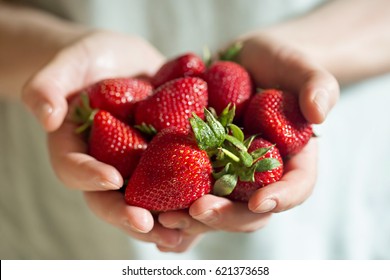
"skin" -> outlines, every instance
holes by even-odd
[[[0,55],[0,97],[9,100],[21,100],[38,120],[47,133],[48,147],[53,168],[58,177],[67,187],[83,191],[87,204],[96,215],[108,223],[121,229],[133,238],[154,243],[161,251],[182,252],[191,248],[208,231],[221,230],[235,232],[249,232],[258,230],[265,226],[273,213],[285,211],[301,204],[310,196],[316,182],[317,141],[313,138],[302,151],[287,161],[283,178],[278,182],[258,190],[251,198],[248,204],[236,203],[220,197],[206,195],[195,202],[188,211],[178,211],[163,213],[155,219],[147,210],[125,204],[122,196],[113,190],[118,189],[123,183],[121,176],[113,167],[97,161],[86,154],[86,145],[73,132],[75,127],[67,118],[69,97],[86,86],[105,78],[116,76],[129,76],[143,74],[152,75],[165,59],[154,47],[141,38],[100,30],[91,30],[24,7],[13,6],[0,2],[0,40],[2,44]],[[389,1],[340,0],[334,1],[303,17],[260,30],[251,31],[237,39],[244,44],[239,60],[251,73],[259,87],[281,86],[298,94],[302,111],[307,120],[316,124],[322,123],[339,98],[339,84],[346,84],[390,71],[390,57],[386,54],[390,46],[390,35],[385,26],[389,26],[390,19],[387,15],[390,8]],[[370,20],[360,15],[361,11],[371,15]]]

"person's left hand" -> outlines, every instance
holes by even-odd
[[[303,150],[286,161],[283,178],[277,182],[260,189],[254,193],[247,204],[231,201],[226,198],[215,196],[211,194],[204,196],[193,203],[188,212],[169,212],[160,214],[159,221],[164,227],[179,230],[183,235],[183,239],[177,246],[168,248],[159,246],[160,250],[180,252],[188,249],[192,243],[197,240],[202,233],[212,230],[221,230],[235,232],[249,232],[257,230],[265,226],[273,213],[289,210],[304,202],[311,194],[315,185],[317,173],[317,163],[318,143],[316,138],[312,138]],[[272,32],[263,31],[257,33],[253,33],[242,38],[243,46],[238,60],[250,73],[259,87],[266,88],[277,86],[296,93],[299,99],[302,112],[306,119],[313,124],[322,123],[331,109],[337,101],[339,96],[339,85],[335,78],[321,66],[313,61],[292,44],[280,38]]]

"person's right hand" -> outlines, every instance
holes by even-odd
[[[98,216],[107,222],[123,230],[135,238],[165,246],[179,242],[181,238],[176,230],[165,228],[155,222],[151,213],[147,210],[126,205],[122,194],[114,190],[119,189],[123,184],[123,179],[117,170],[113,167],[98,161],[87,154],[86,144],[74,131],[76,127],[74,123],[67,119],[69,109],[68,98],[88,86],[104,78],[144,75],[152,75],[164,61],[164,57],[147,42],[137,37],[131,37],[116,33],[105,31],[95,31],[86,34],[57,53],[53,59],[33,76],[24,87],[22,98],[24,103],[37,118],[48,134],[48,146],[51,162],[56,175],[67,187],[84,191],[86,200],[91,210]]]

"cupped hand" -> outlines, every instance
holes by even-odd
[[[165,213],[160,215],[159,220],[164,226],[182,231],[188,240],[195,239],[199,234],[213,230],[220,230],[236,232],[250,232],[264,227],[273,213],[289,210],[303,203],[311,194],[315,185],[317,172],[318,139],[312,138],[302,151],[285,161],[285,169],[283,177],[277,182],[260,189],[254,193],[247,204],[234,202],[222,197],[217,197],[211,194],[198,199],[191,207],[188,213]],[[262,31],[249,34],[241,38],[242,48],[239,57],[239,63],[249,71],[259,88],[280,88],[288,90],[298,95],[302,113],[308,121],[314,124],[322,123],[339,98],[339,85],[335,78],[325,69],[300,50],[295,44],[290,42],[285,38],[271,31]],[[184,246],[179,243],[177,247],[163,248],[161,250],[180,251],[187,247],[186,239],[182,239]]]
[[[315,61],[294,41],[280,29],[276,28],[249,34],[242,38],[243,47],[238,60],[251,74],[257,86],[261,88],[272,88],[277,87],[289,91],[298,95],[300,108],[307,121],[313,124],[319,124],[325,121],[328,114],[336,103],[339,97],[339,84],[333,75]],[[285,167],[284,174],[280,181],[258,190],[251,198],[248,204],[249,209],[253,212],[260,213],[285,211],[303,203],[311,194],[316,183],[317,169],[318,139],[312,138],[302,151],[285,161]]]
[[[238,232],[248,232],[260,229],[266,225],[272,213],[290,209],[302,203],[312,192],[316,178],[317,141],[313,138],[303,151],[286,161],[285,174],[280,181],[259,190],[252,196],[248,204],[233,202],[225,198],[207,195],[196,201],[188,211],[176,211],[159,214],[157,222],[148,210],[126,205],[121,194],[111,190],[118,189],[124,182],[115,168],[97,161],[86,154],[86,144],[74,134],[74,124],[65,120],[68,109],[67,98],[84,87],[104,78],[154,73],[163,61],[161,55],[143,40],[105,32],[98,32],[90,34],[61,51],[54,59],[32,78],[25,87],[23,100],[49,133],[48,141],[52,164],[57,175],[67,186],[85,191],[85,198],[92,211],[101,218],[140,240],[156,243],[161,251],[182,252],[188,250],[206,231],[219,230]],[[249,70],[259,87],[282,87],[299,94],[301,109],[307,119],[313,123],[321,123],[337,100],[339,92],[337,81],[329,73],[306,57],[295,48],[266,34],[257,34],[245,38],[239,62]]]
[[[160,66],[164,60],[163,56],[145,41],[137,37],[131,37],[116,33],[105,31],[94,31],[87,34],[73,43],[65,47],[46,65],[31,78],[24,87],[22,98],[24,103],[37,118],[48,134],[48,146],[51,162],[56,175],[67,187],[84,191],[87,203],[92,211],[99,217],[129,234],[137,239],[166,246],[177,245],[181,239],[180,231],[165,228],[155,222],[154,218],[150,212],[144,209],[127,205],[124,201],[122,194],[117,191],[123,184],[123,180],[118,171],[113,167],[98,161],[87,154],[87,145],[75,132],[76,125],[67,118],[70,97],[84,88],[100,80],[107,78],[146,75],[152,75]]]

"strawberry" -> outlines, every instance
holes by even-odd
[[[251,79],[249,74],[243,67],[236,63],[231,61],[215,61],[206,71],[202,77],[204,78],[208,85],[209,97],[209,106],[215,109],[216,113],[219,115],[228,104],[234,104],[236,107],[236,118],[240,118],[245,106],[252,94],[253,88]]]
[[[200,76],[205,70],[205,65],[201,58],[197,55],[193,53],[187,53],[180,56],[174,58],[170,60],[163,64],[157,72],[152,78],[152,83],[155,88],[169,81],[177,78],[190,76],[193,77]]]
[[[307,143],[313,134],[313,129],[311,124],[306,121],[300,110],[297,96],[289,92],[273,89],[268,89],[256,94],[251,100],[247,108],[244,118],[244,126],[246,133],[253,134],[260,134],[264,138],[275,144],[283,157],[298,153]]]
[[[103,110],[99,110],[94,117],[89,138],[88,153],[95,158],[100,161],[115,167],[125,179],[129,178],[133,172],[143,152],[147,148],[147,143],[139,132],[128,125],[115,118],[113,115],[108,112]]]
[[[134,170],[143,152],[147,148],[147,143],[139,131],[133,128],[129,125],[114,117],[111,113],[104,110],[96,109],[92,109],[89,104],[89,100],[87,94],[81,94],[79,104],[75,109],[74,116],[74,121],[81,124],[76,131],[78,133],[85,133],[87,137],[88,147],[88,153],[95,158],[100,161],[113,166],[118,170],[124,179],[129,178]]]
[[[91,107],[106,110],[124,122],[129,123],[132,117],[136,103],[148,97],[152,94],[152,87],[150,83],[143,79],[131,78],[117,78],[113,79],[108,79],[100,81],[92,86],[87,90],[90,101]]]
[[[258,189],[280,180],[283,174],[283,162],[279,152],[277,148],[269,142],[259,137],[258,137],[253,140],[248,150],[249,153],[256,151],[260,151],[263,155],[256,160],[257,166],[254,175],[254,181],[246,181],[238,180],[237,184],[232,193],[228,197],[234,200],[242,201],[247,202],[252,194]],[[278,160],[271,163],[272,168],[270,168],[270,160],[263,160],[266,159],[270,159],[270,158]]]
[[[155,90],[153,96],[139,103],[136,109],[135,116],[135,122],[137,126],[147,125],[148,126],[153,126],[156,131],[172,126],[185,129],[189,129],[190,125],[188,120],[193,112],[202,116],[203,116],[203,108],[207,106],[207,102],[208,98],[207,93],[207,86],[206,82],[199,78],[193,77],[186,77],[184,78],[179,78],[166,83]]]
[[[174,127],[164,129],[155,136],[144,153],[138,165],[128,183],[125,193],[125,200],[127,204],[140,207],[157,212],[182,209],[188,208],[193,201],[210,192],[212,184],[212,169],[211,164],[206,152],[199,149],[193,136],[188,131]]]

